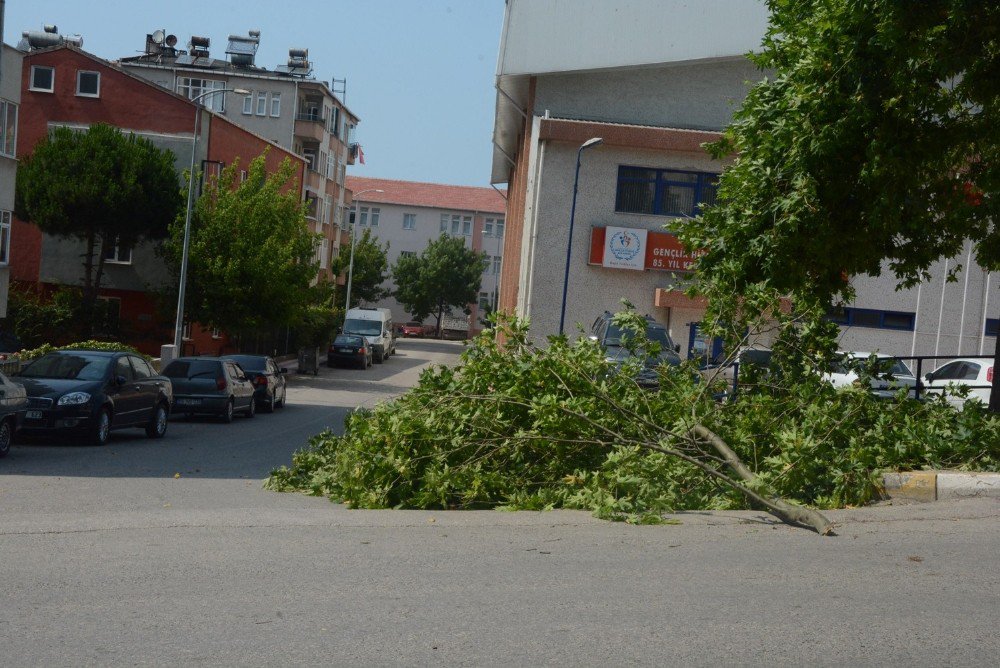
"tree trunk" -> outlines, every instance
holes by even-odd
[[[436,336],[438,340],[442,340],[442,324],[443,312],[444,308],[443,299],[439,299],[439,307],[437,315],[437,334]]]
[[[804,525],[812,528],[821,535],[833,535],[834,525],[819,512],[807,507],[790,504],[782,499],[772,495],[766,498],[762,495],[759,500],[775,515],[787,523]],[[751,489],[757,477],[748,469],[731,448],[718,435],[701,425],[696,425],[692,430],[693,435],[711,445],[722,457],[730,468],[742,479],[751,484]]]
[[[96,302],[96,291],[94,287],[94,258],[97,241],[96,233],[90,231],[86,238],[86,250],[84,256],[84,266],[83,297],[81,307],[81,321],[78,325],[88,337],[93,334],[94,326],[93,322]]]

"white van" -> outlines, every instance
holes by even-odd
[[[347,311],[343,329],[343,333],[347,334],[362,335],[372,348],[374,362],[381,363],[391,355],[395,353],[396,343],[391,311],[387,308],[354,308]]]

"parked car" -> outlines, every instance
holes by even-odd
[[[956,407],[960,407],[968,400],[974,400],[989,404],[993,375],[993,367],[991,361],[984,359],[959,358],[951,361],[926,374],[923,387],[926,396],[946,394],[946,401]],[[968,394],[964,397],[944,392],[950,386],[955,388],[968,387]]]
[[[907,365],[901,361],[885,354],[849,351],[838,351],[840,361],[835,364],[833,370],[825,376],[836,388],[847,387],[860,382],[858,374],[846,361],[862,362],[869,359],[874,355],[875,362],[878,366],[870,381],[871,391],[875,396],[882,398],[894,398],[898,391],[904,387],[909,388],[909,396],[914,398],[917,380]]]
[[[327,365],[331,367],[342,365],[349,366],[354,366],[361,369],[366,369],[372,366],[373,362],[372,347],[362,335],[340,334],[328,348]]]
[[[612,321],[613,314],[606,310],[592,325],[590,339],[598,343],[605,351],[610,362],[621,355],[623,331]],[[662,361],[676,366],[680,364],[680,358],[678,354],[680,346],[674,343],[665,327],[646,315],[646,335],[650,342],[660,343]]]
[[[723,388],[716,398],[723,399],[731,395],[735,388],[735,383],[739,383],[751,366],[763,371],[769,370],[772,352],[769,348],[758,346],[748,346],[739,348],[736,353],[731,355],[722,354],[701,370],[701,375],[704,380],[713,384],[717,383]]]
[[[231,422],[235,413],[239,411],[248,418],[254,417],[256,409],[253,386],[242,368],[233,359],[213,357],[182,357],[171,361],[162,372],[173,383],[174,395],[174,410],[190,417],[196,414],[207,414],[219,416],[224,422]]]
[[[414,321],[400,325],[399,330],[399,334],[403,337],[420,337],[424,336],[424,324]]]
[[[285,375],[288,371],[287,368],[281,367],[269,356],[257,355],[241,355],[226,356],[238,364],[243,370],[255,389],[255,399],[259,408],[268,413],[274,412],[275,408],[284,406],[287,392]]]
[[[13,381],[4,374],[0,372],[0,458],[6,457],[14,441],[16,432],[20,429],[23,424],[28,402],[26,390],[23,385]]]
[[[27,404],[23,429],[26,434],[43,435],[58,433],[77,433],[86,435],[94,444],[102,445],[108,442],[111,430],[130,427],[143,427],[150,438],[160,438],[165,435],[173,396],[170,380],[154,371],[151,365],[141,356],[134,353],[79,350],[50,352],[32,361],[16,376],[27,392]]]
[[[645,359],[633,379],[642,389],[655,390],[660,387],[659,367],[664,364],[673,366],[677,366],[676,357],[675,351],[663,352],[658,356],[650,356]],[[635,358],[633,354],[624,348],[619,347],[611,349],[606,358],[611,365],[609,374],[617,374],[627,362]]]

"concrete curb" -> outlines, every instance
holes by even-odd
[[[918,501],[930,501],[979,497],[1000,498],[1000,473],[979,473],[944,471],[913,471],[884,473],[883,480],[886,495],[890,498]]]

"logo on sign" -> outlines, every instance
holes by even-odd
[[[616,259],[622,262],[630,263],[642,250],[642,245],[638,234],[629,230],[620,230],[612,235],[609,242],[609,250]]]

